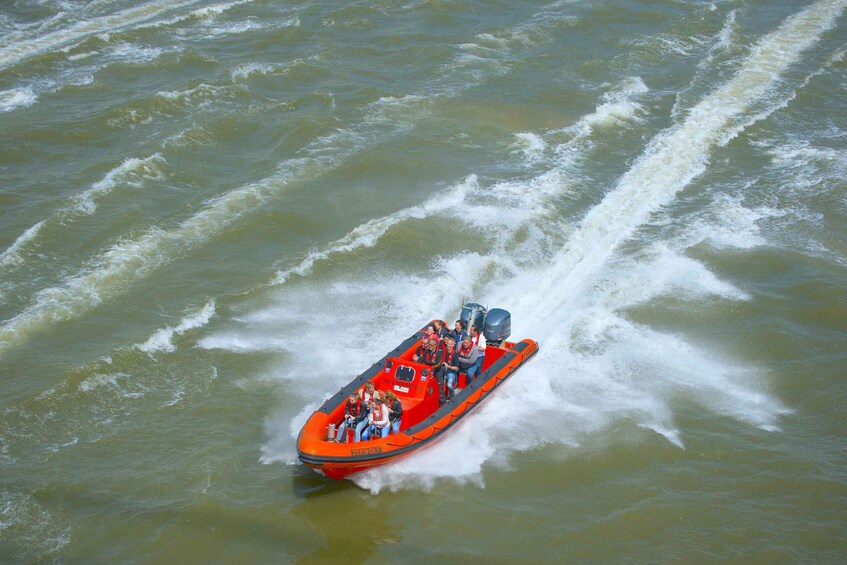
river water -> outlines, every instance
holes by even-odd
[[[475,0],[292,1],[226,0],[9,0],[0,7],[0,561],[77,563],[460,562],[679,562],[843,563],[847,558],[847,18],[847,0],[790,1],[728,0],[486,2]],[[467,299],[512,312],[512,339],[535,338],[541,352],[444,441],[395,464],[336,483],[297,463],[295,442],[300,426],[321,402],[433,317],[454,320]]]

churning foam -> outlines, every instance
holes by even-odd
[[[71,541],[71,526],[63,522],[48,510],[37,500],[29,494],[0,490],[0,534],[3,533],[23,543],[12,543],[9,547],[14,548],[14,552],[6,555],[11,561],[28,562],[45,561],[59,557],[61,549]]]
[[[31,87],[23,87],[0,92],[0,112],[7,112],[22,107],[28,107],[33,105],[37,100],[37,96]]]

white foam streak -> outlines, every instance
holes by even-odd
[[[21,249],[27,245],[28,243],[36,238],[45,221],[41,221],[28,229],[21,235],[17,238],[15,242],[0,255],[0,266],[5,267],[13,266],[18,266],[23,263],[23,259],[20,254]]]
[[[144,343],[136,345],[138,349],[147,353],[162,352],[172,352],[176,350],[173,340],[174,336],[182,335],[190,330],[196,329],[205,326],[215,314],[215,300],[209,302],[199,311],[183,319],[177,326],[173,327],[168,326],[157,331],[147,339]]]
[[[691,246],[701,242],[706,242],[716,248],[750,249],[765,244],[767,240],[761,235],[758,223],[769,218],[785,216],[785,211],[766,207],[748,208],[742,205],[739,199],[720,194],[706,212],[707,217],[695,220],[682,236],[682,241]]]
[[[517,141],[516,145],[524,154],[527,161],[532,162],[540,161],[546,148],[546,144],[541,136],[530,132],[523,132],[515,135]]]
[[[127,158],[118,166],[111,170],[99,181],[91,185],[90,189],[73,198],[71,206],[60,210],[57,214],[57,218],[62,222],[72,213],[87,215],[93,214],[96,210],[96,200],[110,192],[122,183],[136,188],[141,186],[145,180],[162,180],[164,176],[162,170],[167,163],[159,152],[146,158]]]
[[[32,87],[23,87],[0,92],[0,112],[8,112],[18,108],[30,107],[37,101],[38,97],[35,93]]]
[[[371,220],[357,227],[342,238],[332,243],[325,250],[312,252],[299,265],[277,273],[276,284],[283,284],[293,275],[305,276],[310,273],[315,263],[326,259],[332,255],[351,252],[363,248],[373,247],[390,228],[412,218],[424,218],[433,214],[456,208],[464,199],[467,193],[476,188],[478,184],[476,176],[472,175],[462,183],[434,196],[422,205],[409,207],[388,216]]]
[[[633,121],[638,121],[640,114],[644,111],[642,106],[633,101],[633,97],[645,93],[649,90],[640,77],[632,77],[623,83],[618,89],[604,95],[602,103],[596,108],[594,112],[583,117],[575,124],[566,129],[582,136],[586,136],[596,129],[619,125]]]
[[[27,248],[37,244],[39,234],[44,227],[60,224],[64,225],[73,220],[76,216],[93,214],[97,207],[97,200],[108,194],[117,187],[123,185],[139,187],[147,180],[160,180],[164,177],[163,170],[166,163],[161,154],[157,153],[146,158],[129,158],[110,171],[99,181],[93,183],[89,189],[71,198],[67,205],[55,211],[52,216],[35,224],[25,232],[7,249],[0,256],[0,266],[11,267],[19,267],[25,263],[24,253]]]
[[[50,32],[40,36],[27,38],[18,38],[14,41],[7,41],[0,48],[0,69],[8,68],[37,55],[76,44],[89,37],[118,30],[129,29],[139,24],[147,22],[169,12],[197,3],[198,0],[181,1],[161,0],[151,2],[108,15],[76,22],[67,28]]]

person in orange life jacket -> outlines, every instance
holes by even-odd
[[[435,340],[431,340],[427,339],[417,350],[413,357],[413,361],[432,367],[432,375],[435,377],[438,384],[439,396],[439,402],[443,405],[444,399],[444,384],[443,375],[437,369],[441,366],[442,360],[442,353]]]
[[[367,381],[363,390],[360,390],[359,395],[362,401],[363,413],[361,419],[357,421],[354,441],[357,442],[361,441],[362,435],[363,432],[368,425],[368,414],[372,400],[380,398],[379,392],[375,390],[375,386],[373,381]]]
[[[390,425],[389,414],[389,409],[382,398],[377,398],[371,403],[370,412],[368,419],[368,427],[362,435],[362,440],[366,441],[372,438],[383,437],[387,436]],[[376,434],[379,429],[379,435]]]
[[[393,392],[389,391],[384,394],[387,403],[388,403],[390,426],[385,431],[385,435],[388,435],[389,431],[393,434],[399,433],[401,423],[401,419],[403,411],[402,404],[398,397]]]
[[[367,416],[360,396],[354,392],[349,397],[345,405],[345,411],[344,420],[340,426],[337,433],[336,442],[347,442],[345,431],[348,427],[355,429],[355,426]]]
[[[455,342],[452,336],[445,337],[446,344],[443,353],[443,360],[440,367],[436,370],[442,374],[442,380],[445,376],[450,399],[455,396],[455,384],[457,379],[459,368],[458,353],[455,346]]]
[[[471,336],[467,335],[458,350],[458,364],[460,372],[466,372],[468,382],[474,380],[476,375],[475,366],[479,355],[479,351]]]
[[[456,320],[454,328],[449,334],[454,340],[456,344],[461,344],[463,341],[465,336],[467,335],[465,322],[461,320]]]

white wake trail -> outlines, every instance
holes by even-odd
[[[642,155],[608,195],[587,214],[567,244],[553,261],[554,266],[533,294],[525,298],[521,309],[533,320],[550,313],[550,304],[565,304],[583,293],[586,287],[620,244],[627,240],[656,211],[667,204],[695,178],[706,170],[711,149],[727,143],[751,124],[766,117],[777,107],[751,117],[746,112],[770,92],[785,71],[800,60],[802,53],[817,43],[823,33],[834,27],[846,4],[847,0],[827,0],[815,4],[786,20],[778,29],[762,38],[746,58],[735,76],[728,82],[707,96],[690,111],[684,121],[652,139]],[[537,296],[548,298],[538,303]]]

